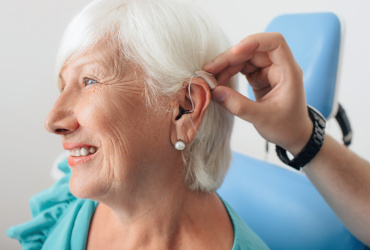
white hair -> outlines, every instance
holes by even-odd
[[[230,46],[225,36],[217,25],[205,15],[189,4],[173,0],[97,0],[89,4],[72,21],[65,31],[57,58],[57,72],[72,59],[101,41],[108,42],[115,46],[121,55],[142,68],[145,73],[146,92],[148,100],[157,95],[164,95],[173,96],[183,87],[183,83],[188,80],[193,74]],[[184,161],[187,167],[185,181],[190,189],[209,192],[213,192],[221,185],[230,163],[231,158],[230,139],[233,123],[233,117],[223,108],[211,100],[195,138],[184,151]],[[234,86],[234,79],[227,84]]]

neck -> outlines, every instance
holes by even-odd
[[[216,204],[220,202],[216,194],[200,193],[188,190],[181,190],[181,192],[174,189],[169,192],[158,199],[154,202],[150,201],[146,201],[134,211],[129,212],[125,209],[118,206],[110,207],[103,203],[99,203],[97,208],[96,215],[100,215],[100,219],[98,219],[96,228],[100,228],[100,232],[101,242],[106,242],[115,243],[120,246],[124,243],[126,249],[136,249],[140,248],[159,249],[177,249],[181,242],[188,242],[189,237],[209,231],[204,221],[214,208]]]
[[[100,245],[100,249],[105,248],[117,249],[121,248],[130,249],[146,248],[151,249],[183,249],[190,246],[201,246],[197,249],[215,249],[226,243],[227,247],[232,246],[233,234],[232,224],[221,201],[215,193],[205,193],[189,190],[184,183],[184,173],[178,169],[186,169],[181,164],[179,168],[166,168],[174,171],[167,173],[159,173],[156,167],[149,168],[151,172],[136,185],[125,186],[121,183],[114,186],[105,196],[95,200],[99,203],[91,222],[88,241],[88,246]],[[226,241],[224,236],[229,236]]]
[[[196,215],[194,211],[201,211],[201,208],[208,207],[209,200],[212,198],[212,194],[201,193],[189,190],[184,183],[184,173],[177,170],[186,168],[180,165],[178,168],[166,168],[175,170],[168,173],[161,173],[153,171],[134,185],[124,186],[120,183],[113,185],[109,192],[95,200],[99,203],[92,220],[91,225],[99,229],[98,237],[107,242],[114,242],[118,240],[137,249],[139,247],[145,245],[155,249],[169,249],[182,233],[188,221],[196,221]],[[149,169],[156,169],[154,166]]]

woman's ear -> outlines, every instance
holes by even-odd
[[[211,97],[210,89],[208,85],[203,79],[199,78],[192,78],[190,85],[188,81],[184,83],[184,87],[179,93],[179,99],[177,104],[173,108],[172,120],[172,124],[171,141],[173,145],[179,140],[183,141],[187,145],[191,143],[195,136],[197,131],[200,126],[206,110],[208,107]],[[183,109],[183,112],[180,110]]]

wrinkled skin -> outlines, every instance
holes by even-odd
[[[72,175],[70,182],[70,190],[76,197],[92,199],[99,202],[91,222],[87,244],[87,249],[119,249],[123,247],[127,249],[186,249],[190,246],[194,249],[213,249],[220,248],[231,249],[233,241],[233,228],[226,210],[216,193],[205,193],[189,190],[184,180],[184,165],[181,152],[174,148],[175,143],[179,138],[187,145],[192,141],[200,124],[211,97],[207,84],[199,79],[194,79],[191,86],[192,98],[194,102],[194,112],[176,121],[180,105],[186,109],[191,109],[187,90],[183,88],[173,97],[158,97],[157,102],[158,107],[147,105],[144,93],[144,78],[140,68],[122,59],[116,60],[111,58],[103,46],[94,48],[87,52],[74,58],[63,67],[60,73],[60,87],[62,91],[44,124],[48,130],[61,136],[65,148],[70,143],[78,143],[96,147],[97,151],[86,161],[71,167]]]

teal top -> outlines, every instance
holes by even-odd
[[[34,196],[30,200],[30,206],[33,219],[25,223],[12,227],[7,230],[7,236],[18,240],[24,250],[33,250],[37,249],[50,250],[65,250],[69,249],[74,250],[78,250],[85,249],[91,220],[97,206],[98,202],[87,199],[76,198],[70,191],[69,186],[69,181],[71,174],[67,160],[63,160],[57,167],[64,172],[65,176],[59,180],[50,188]],[[224,204],[232,221],[234,229],[234,242],[232,250],[257,249],[268,249],[261,239],[250,229],[227,203],[223,201]]]

